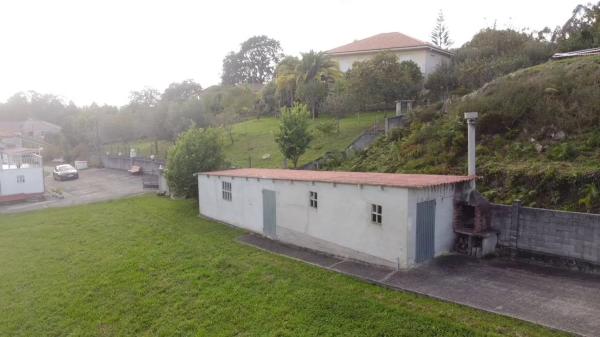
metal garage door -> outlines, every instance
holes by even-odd
[[[276,195],[275,191],[269,190],[262,190],[263,204],[263,233],[267,236],[272,238],[276,238]]]
[[[428,260],[434,257],[435,249],[435,215],[436,201],[434,200],[417,203],[416,247],[415,262],[418,263]]]

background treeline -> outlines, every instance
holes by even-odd
[[[414,62],[401,62],[392,54],[382,54],[370,60],[355,63],[351,71],[341,73],[337,65],[322,52],[310,51],[298,56],[285,56],[279,42],[266,36],[255,36],[242,43],[239,49],[226,55],[223,61],[222,84],[205,88],[192,80],[173,83],[162,92],[152,88],[131,92],[129,103],[121,107],[93,104],[81,107],[53,95],[25,92],[17,93],[0,106],[0,120],[21,120],[27,118],[36,118],[55,123],[63,127],[63,134],[51,140],[52,146],[46,147],[47,157],[63,157],[68,160],[89,156],[93,152],[100,152],[105,144],[117,143],[122,144],[141,140],[160,141],[174,141],[180,133],[194,126],[201,127],[215,126],[230,130],[232,124],[245,119],[278,115],[282,107],[289,107],[296,103],[304,103],[309,107],[312,117],[317,118],[323,114],[339,117],[357,112],[392,109],[396,99],[412,99],[419,105],[433,104],[474,91],[496,78],[522,68],[545,62],[555,51],[566,51],[600,46],[600,10],[598,4],[576,6],[571,17],[564,25],[553,30],[547,28],[534,32],[529,32],[491,27],[482,30],[469,41],[453,51],[456,55],[450,62],[425,79]],[[439,18],[436,27],[443,27],[441,47],[448,47],[448,31]]]

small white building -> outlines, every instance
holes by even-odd
[[[0,202],[24,200],[37,196],[43,195],[45,190],[42,157],[35,150],[20,148],[13,148],[9,149],[0,149]]]
[[[452,53],[427,42],[396,32],[379,34],[338,47],[327,51],[326,53],[332,59],[338,62],[341,71],[345,72],[352,68],[354,62],[367,60],[382,52],[387,52],[395,54],[399,61],[413,61],[419,66],[422,73],[426,77],[433,72],[443,63],[448,63],[453,55]]]
[[[236,169],[198,174],[199,202],[201,215],[288,243],[340,256],[395,268],[408,268],[451,250],[454,242],[453,219],[455,200],[463,198],[471,191],[473,177],[463,176],[427,175],[264,169]]]

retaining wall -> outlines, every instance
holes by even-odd
[[[517,203],[511,206],[493,204],[491,208],[491,224],[494,229],[499,230],[498,245],[501,250],[505,249],[521,255],[536,254],[545,255],[551,260],[562,259],[562,264],[575,265],[581,265],[585,268],[600,269],[600,214],[593,214],[524,207]]]
[[[102,165],[106,168],[121,170],[129,170],[133,166],[140,166],[142,169],[144,174],[153,174],[158,175],[159,171],[159,165],[165,167],[164,161],[160,160],[152,160],[148,158],[136,157],[133,158],[120,156],[101,156]]]

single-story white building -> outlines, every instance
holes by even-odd
[[[340,256],[395,268],[408,268],[451,250],[454,242],[453,219],[455,201],[467,195],[471,191],[474,177],[464,176],[402,174],[268,169],[236,169],[223,171],[199,173],[198,178],[200,212],[203,216],[270,237],[288,243]]]
[[[398,32],[390,32],[376,35],[363,39],[326,51],[330,58],[338,62],[341,71],[345,72],[352,68],[354,62],[367,60],[382,52],[387,52],[395,54],[400,62],[405,61],[413,61],[419,66],[422,73],[426,77],[433,72],[443,63],[448,63],[453,55],[450,51],[440,48],[430,43],[422,41]]]
[[[35,149],[13,148],[9,149],[0,149],[0,202],[23,200],[33,197],[42,195],[45,191],[44,177],[42,161],[42,157],[37,153]]]

